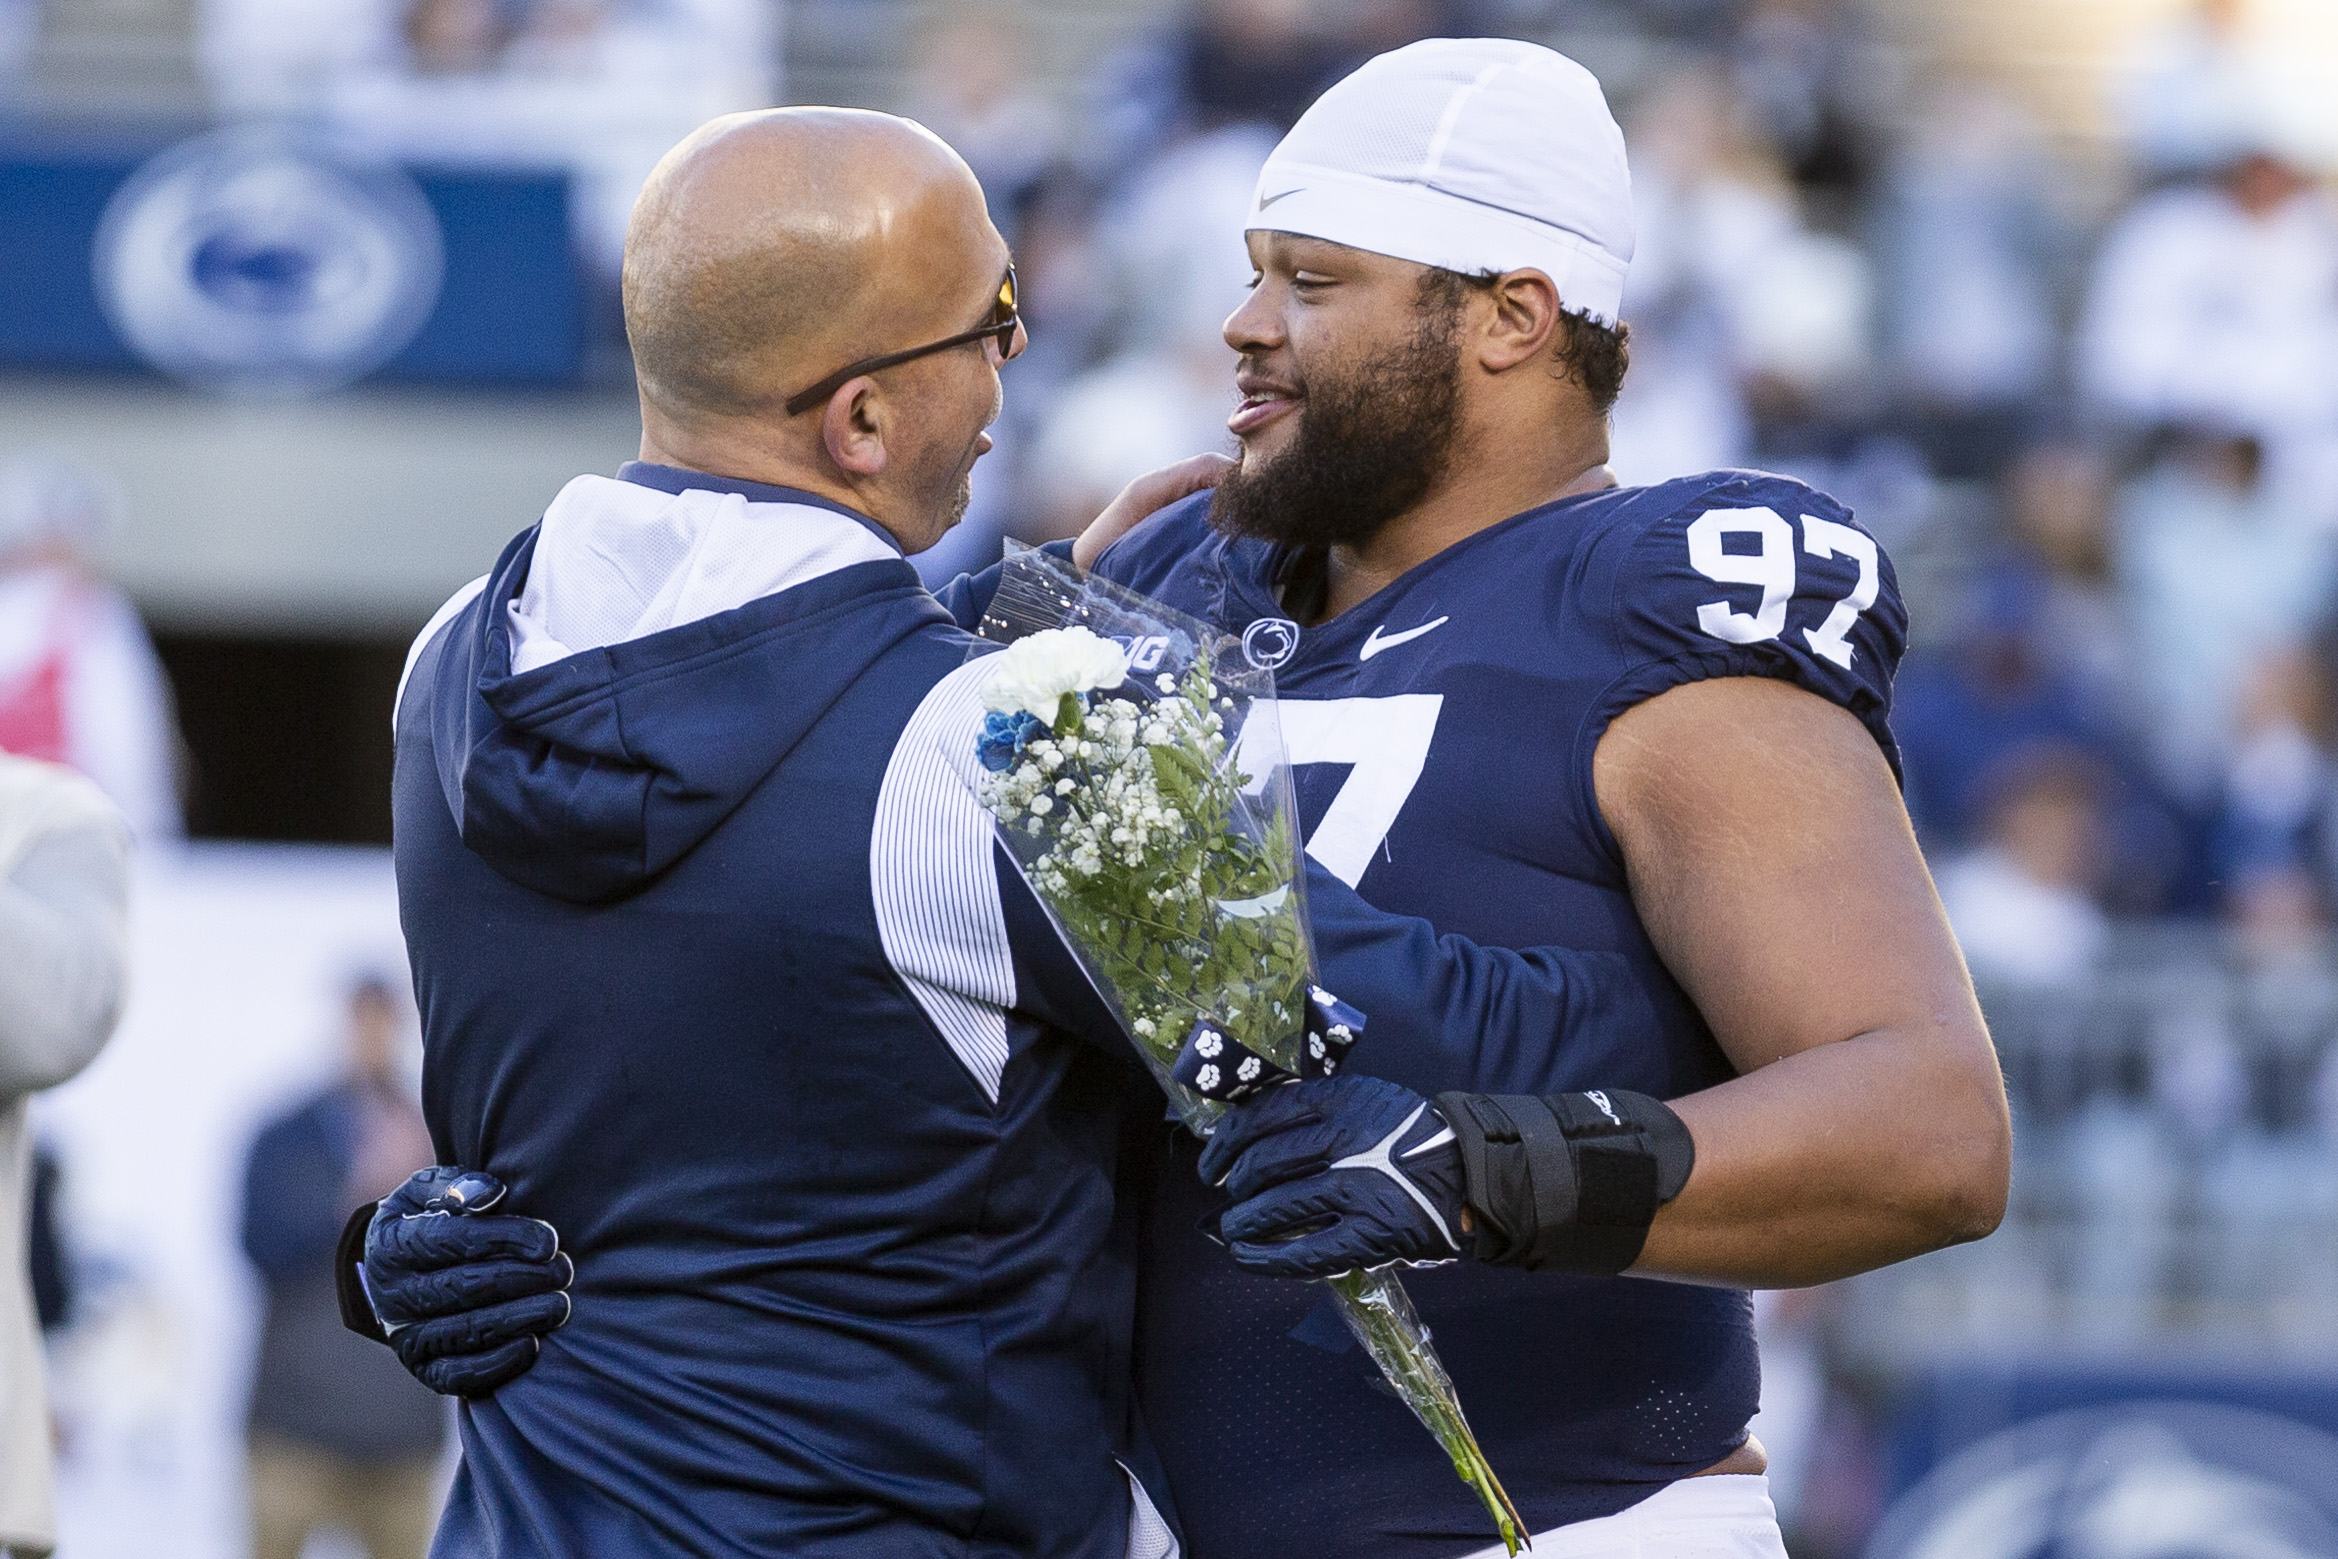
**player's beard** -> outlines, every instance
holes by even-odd
[[[1304,548],[1362,545],[1428,494],[1447,468],[1457,436],[1460,376],[1455,312],[1431,310],[1411,338],[1400,346],[1341,369],[1308,373],[1298,431],[1284,452],[1260,463],[1245,459],[1215,489],[1210,517],[1220,532]]]

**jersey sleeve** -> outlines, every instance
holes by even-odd
[[[1611,544],[1615,558],[1605,604],[1621,669],[1590,710],[1582,747],[1585,756],[1611,721],[1626,710],[1677,685],[1719,676],[1758,676],[1787,681],[1848,710],[1867,725],[1897,776],[1900,758],[1888,724],[1893,678],[1905,648],[1908,619],[1891,562],[1871,534],[1836,500],[1792,479],[1748,472],[1695,486],[1622,527]]]
[[[1449,1089],[1533,1095],[1589,1086],[1627,1087],[1668,1099],[1723,1081],[1728,1073],[1700,1068],[1688,1054],[1667,1055],[1637,1039],[1665,1023],[1699,1021],[1674,1009],[1678,991],[1618,952],[1550,946],[1513,950],[1439,932],[1428,921],[1379,910],[1311,858],[1306,858],[1306,895],[1320,983],[1367,1016],[1352,1068],[1432,1095]]]
[[[999,585],[1004,566],[1003,560],[979,572],[960,575],[933,592],[937,600],[951,615],[959,627],[969,632],[977,632]],[[1072,560],[1073,542],[1067,539],[1045,543],[1038,549],[1067,563]]]

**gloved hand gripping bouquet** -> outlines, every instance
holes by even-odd
[[[1276,724],[1271,673],[1249,662],[1240,641],[1186,615],[1032,550],[1010,556],[981,634],[1002,645],[985,686],[981,793],[1011,854],[1188,1127],[1207,1137],[1229,1104],[1289,1078],[1334,1074],[1364,1019],[1314,983],[1289,773]],[[1346,1323],[1485,1504],[1511,1554],[1523,1543],[1523,1524],[1468,1428],[1454,1389],[1393,1269],[1326,1279]]]

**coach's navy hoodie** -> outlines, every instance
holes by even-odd
[[[400,698],[395,792],[397,881],[427,1039],[425,1101],[440,1160],[493,1170],[521,1207],[555,1224],[577,1260],[574,1315],[527,1376],[462,1410],[463,1464],[434,1553],[456,1555],[1163,1556],[1175,1542],[1131,1471],[1153,1473],[1127,1409],[1132,1260],[1114,1224],[1111,1182],[1118,1111],[1137,1097],[1123,1040],[999,858],[968,779],[978,715],[965,637],[873,526],[804,494],[634,466],[622,481],[581,477],[422,638]]]

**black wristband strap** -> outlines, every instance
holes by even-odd
[[[375,1312],[361,1274],[365,1253],[366,1237],[379,1203],[370,1203],[356,1209],[347,1220],[336,1246],[334,1261],[335,1290],[344,1327],[360,1336],[386,1344],[391,1340]]]
[[[1694,1142],[1677,1114],[1659,1100],[1621,1089],[1540,1097],[1444,1093],[1434,1103],[1455,1134],[1464,1170],[1466,1198],[1475,1227],[1473,1255],[1493,1264],[1601,1275],[1620,1274],[1636,1261],[1658,1207],[1679,1193],[1694,1166]]]

